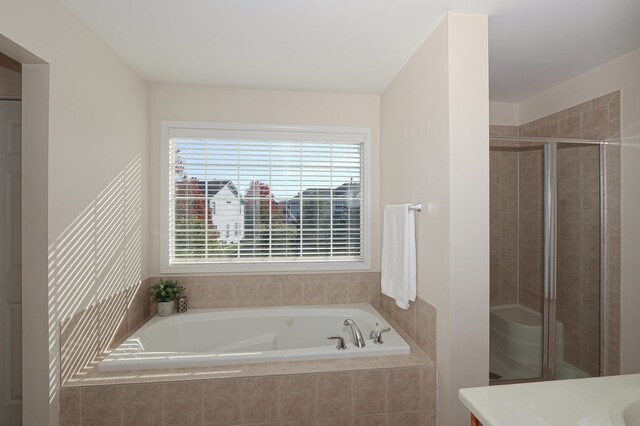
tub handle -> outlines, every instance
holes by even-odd
[[[340,350],[344,350],[347,348],[343,337],[339,336],[330,336],[326,338],[329,340],[337,339],[338,340],[337,342],[336,349]]]
[[[382,333],[390,331],[389,327],[377,331],[373,330],[370,333],[370,337],[373,341],[374,344],[382,344],[383,342],[382,337]]]

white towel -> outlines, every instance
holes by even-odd
[[[400,205],[385,205],[384,216],[383,241],[381,272],[381,287],[382,293],[395,299],[397,306],[404,309],[409,308],[409,301],[416,301],[416,256],[414,211],[409,209],[409,203]]]

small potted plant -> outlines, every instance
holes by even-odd
[[[178,285],[177,281],[169,279],[166,279],[150,288],[150,292],[152,299],[158,302],[158,314],[161,316],[168,316],[173,313],[174,301],[179,298],[185,288]]]

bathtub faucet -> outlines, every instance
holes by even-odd
[[[365,342],[362,334],[359,328],[355,322],[351,319],[347,319],[343,322],[345,326],[350,326],[353,334],[353,339],[356,346],[357,347],[361,347],[359,348],[365,347]]]

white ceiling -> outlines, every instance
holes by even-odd
[[[632,50],[640,47],[640,0],[185,0],[62,0],[69,7],[144,77],[154,83],[380,94],[448,10],[489,15],[490,71],[491,101],[518,102]]]

